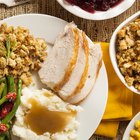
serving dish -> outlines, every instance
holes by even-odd
[[[108,91],[108,85],[107,76],[104,64],[103,65],[100,71],[99,76],[93,89],[91,93],[85,101],[80,104],[80,106],[82,106],[84,110],[83,112],[79,113],[78,118],[79,121],[81,125],[77,133],[78,133],[78,140],[85,140],[90,138],[93,133],[94,133],[100,122],[102,118],[105,108],[107,99]],[[49,42],[49,44],[53,44],[57,35],[64,29],[64,27],[67,23],[67,22],[52,16],[35,14],[28,14],[24,15],[21,15],[13,17],[11,17],[0,22],[0,24],[5,22],[9,25],[18,26],[23,26],[29,28],[31,33],[35,36],[40,38],[44,38],[46,42]],[[38,88],[42,87],[41,83],[38,79],[36,75],[34,75],[35,83],[36,87]]]
[[[129,23],[134,20],[138,17],[140,16],[140,11],[136,13],[130,17],[117,27],[117,28],[114,32],[111,38],[110,43],[110,51],[109,49],[111,61],[115,71],[118,76],[124,85],[130,90],[135,93],[140,94],[140,92],[132,86],[128,86],[128,85],[125,80],[123,75],[121,73],[118,67],[117,61],[116,58],[116,50],[115,46],[117,34],[120,29]]]
[[[130,131],[134,129],[135,122],[138,120],[140,120],[140,111],[139,114],[138,112],[132,120],[131,120],[126,129],[124,133],[123,138],[122,140],[129,140],[130,135]]]
[[[93,14],[85,11],[78,7],[79,6],[74,6],[64,1],[66,0],[57,0],[58,3],[64,8],[71,13],[77,16],[85,19],[94,20],[102,20],[109,19],[115,17],[119,15],[125,11],[132,6],[135,1],[136,0],[125,0],[121,2],[121,3],[116,6],[112,8],[107,11],[103,12],[101,11],[97,11],[94,13]]]

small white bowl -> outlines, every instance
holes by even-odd
[[[131,120],[126,129],[124,133],[123,138],[122,140],[129,140],[131,130],[135,129],[134,128],[135,122],[138,120],[140,120],[140,111],[139,114],[138,112],[132,120]]]
[[[140,11],[130,17],[117,27],[117,28],[114,32],[111,38],[110,43],[110,49],[109,51],[112,64],[115,70],[115,71],[122,82],[125,86],[133,92],[139,94],[140,94],[140,91],[139,91],[132,86],[128,86],[128,85],[125,80],[123,75],[121,73],[118,67],[117,61],[116,58],[116,50],[115,46],[116,46],[115,44],[118,31],[123,27],[128,24],[132,21],[139,17],[140,15]]]
[[[136,0],[123,0],[121,3],[114,7],[109,9],[109,10],[102,12],[104,11],[97,11],[94,13],[90,13],[85,11],[79,7],[74,5],[72,5],[68,3],[64,0],[57,0],[58,3],[65,9],[71,13],[77,16],[85,19],[94,20],[102,20],[109,19],[115,17],[119,15],[125,11],[132,6],[135,1]]]

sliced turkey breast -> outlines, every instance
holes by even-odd
[[[79,32],[75,25],[71,23],[65,27],[65,28],[63,33],[58,36],[56,40],[53,48],[50,53],[49,53],[47,58],[43,64],[41,70],[40,68],[39,74],[41,81],[45,84],[50,88],[56,91],[57,91],[62,88],[64,84],[68,81],[71,75],[77,61],[78,54],[79,48]]]
[[[84,85],[87,78],[88,70],[88,60],[89,52],[88,41],[87,41],[85,33],[79,30],[80,35],[79,44],[79,51],[76,65],[74,69],[68,82],[63,86],[61,90],[59,90],[59,93],[58,91],[60,97],[64,100],[66,100],[78,93],[82,88]]]
[[[89,55],[89,62],[88,77],[85,83],[83,88],[76,94],[71,98],[70,97],[67,101],[72,104],[77,104],[87,97],[88,95],[91,91],[94,85],[98,75],[100,69],[102,64],[102,53],[101,48],[99,44],[95,44],[95,45],[89,41],[89,48],[90,46]]]

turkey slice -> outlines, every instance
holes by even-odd
[[[59,92],[58,91],[60,97],[64,100],[66,100],[73,96],[79,92],[80,92],[80,91],[84,85],[86,81],[88,72],[88,60],[89,52],[88,41],[87,41],[85,33],[79,30],[80,35],[79,46],[79,51],[76,65],[69,80],[62,88]]]
[[[102,65],[102,53],[101,48],[99,44],[95,44],[95,45],[89,41],[89,62],[88,77],[83,88],[76,94],[71,98],[70,97],[67,101],[72,104],[77,104],[86,98],[91,91],[94,86],[96,80],[100,69]]]
[[[50,53],[49,53],[47,58],[43,64],[41,70],[40,68],[39,74],[41,81],[53,90],[57,91],[62,88],[64,84],[68,81],[71,75],[77,61],[78,54],[79,48],[79,32],[75,25],[71,23],[65,27],[65,28],[63,33],[58,36],[56,40],[53,48]]]

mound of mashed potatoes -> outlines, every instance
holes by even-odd
[[[63,101],[57,96],[50,91],[49,91],[45,89],[39,90],[35,90],[28,88],[24,88],[22,91],[23,95],[21,98],[21,104],[18,109],[16,113],[16,120],[14,125],[12,131],[14,135],[19,137],[20,139],[21,140],[76,140],[77,136],[77,131],[79,124],[79,123],[76,119],[76,117],[77,113],[81,111],[83,109],[81,107],[68,104]]]

